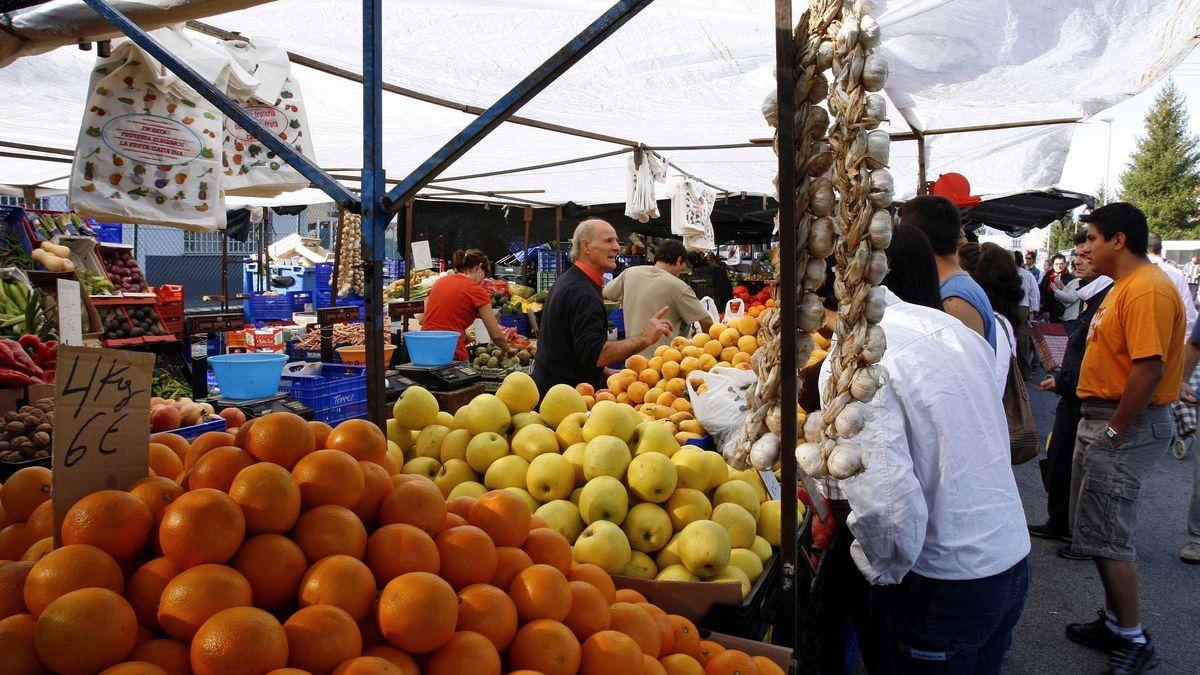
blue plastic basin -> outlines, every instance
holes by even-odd
[[[445,331],[431,330],[429,331],[412,331],[404,334],[410,359],[413,364],[419,366],[441,366],[451,364],[461,334],[453,331]]]
[[[228,399],[241,400],[257,399],[272,396],[278,392],[283,368],[288,360],[288,355],[280,353],[244,353],[220,355],[209,357],[208,361],[212,366],[221,396]]]

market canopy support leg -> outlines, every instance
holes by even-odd
[[[360,211],[361,206],[357,197],[348,189],[321,169],[317,164],[263,126],[239,104],[200,75],[122,13],[110,5],[107,0],[84,0],[84,2],[191,87],[200,95],[241,126],[288,164],[294,168],[343,207],[356,213]]]
[[[457,159],[544,89],[605,39],[652,2],[652,0],[621,0],[597,20],[568,43],[488,109],[387,194],[383,206],[393,212],[447,168]]]
[[[382,198],[387,186],[382,156],[382,0],[363,0],[363,67],[364,71],[363,108],[364,124],[362,186],[362,239],[366,299],[365,310],[368,415],[371,420],[385,431],[387,417],[385,372],[387,365],[383,359],[385,336],[383,326],[383,264],[386,228],[393,215],[383,208]]]

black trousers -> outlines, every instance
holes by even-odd
[[[1072,463],[1078,425],[1081,417],[1081,402],[1076,396],[1063,396],[1058,403],[1051,437],[1047,452],[1047,508],[1049,517],[1048,524],[1051,529],[1064,534],[1069,533],[1071,529],[1069,515]]]
[[[846,640],[851,626],[855,631],[859,652],[869,675],[888,675],[892,672],[890,655],[888,651],[889,627],[885,604],[874,602],[870,586],[851,558],[850,549],[853,537],[845,523],[845,516],[850,512],[846,501],[833,501],[831,506],[838,519],[838,532],[823,569],[827,575],[819,590],[823,596],[818,604],[821,608],[818,671],[822,675],[842,675],[848,672],[846,665]]]

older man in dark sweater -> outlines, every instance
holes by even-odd
[[[604,273],[614,271],[620,246],[615,229],[607,221],[590,219],[580,223],[573,234],[571,254],[575,264],[557,279],[545,303],[532,375],[542,396],[556,384],[576,385],[587,382],[598,389],[604,387],[604,366],[622,361],[654,344],[673,329],[663,318],[669,310],[666,306],[652,318],[642,333],[623,340],[609,341],[602,293]]]

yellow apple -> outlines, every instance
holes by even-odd
[[[623,576],[647,580],[654,579],[658,572],[655,562],[646,554],[640,551],[634,550],[631,554],[631,558],[630,562],[621,574]]]
[[[401,427],[412,430],[421,429],[437,422],[438,404],[436,398],[427,390],[419,386],[413,386],[404,391],[393,407],[393,417]]]
[[[678,477],[677,486],[685,488],[689,488],[703,491],[707,489],[710,481],[711,467],[706,456],[707,452],[693,446],[684,446],[672,456],[671,460],[676,466]]]
[[[728,565],[725,569],[715,576],[705,579],[705,581],[718,583],[727,582],[738,582],[742,599],[751,591],[751,583],[749,578],[743,570],[733,565]]]
[[[416,457],[402,467],[402,474],[412,474],[423,475],[431,479],[433,479],[441,469],[441,464],[435,459],[427,457]]]
[[[586,478],[583,467],[586,444],[580,442],[572,445],[565,449],[562,456],[568,460],[573,466],[575,478],[574,478],[576,486],[581,486],[586,483]]]
[[[511,442],[511,449],[512,453],[523,458],[528,462],[532,462],[537,456],[549,453],[559,453],[560,449],[554,432],[547,427],[536,424],[532,424],[524,427],[515,433]]]
[[[496,433],[488,432],[473,437],[466,448],[465,456],[468,464],[478,474],[485,474],[492,463],[508,454],[508,445],[505,437]]]
[[[677,531],[668,541],[658,553],[656,557],[656,564],[660,570],[676,565],[681,565],[682,561],[678,552],[678,544],[679,534]]]
[[[578,507],[579,505],[580,499],[582,492],[582,487],[576,487],[571,493],[568,500],[574,504]]]
[[[586,479],[590,480],[599,476],[609,476],[619,480],[625,477],[626,470],[631,460],[631,454],[625,442],[615,436],[597,436],[588,442],[584,452],[584,474]]]
[[[444,464],[452,459],[466,460],[466,449],[472,438],[470,432],[464,429],[453,429],[444,437],[441,443],[440,454],[440,460]]]
[[[450,413],[443,411],[439,411],[437,415],[436,424],[444,426],[448,428],[453,428],[453,424],[454,417]]]
[[[582,433],[582,427],[587,419],[587,413],[572,413],[562,420],[556,428],[554,434],[559,448],[564,450],[572,445],[585,442]]]
[[[475,481],[479,478],[463,459],[449,459],[432,479],[444,496],[448,496],[455,487],[462,483]]]
[[[435,424],[426,427],[419,432],[412,450],[412,457],[426,457],[440,460],[441,455],[440,450],[445,437],[450,433],[450,429],[439,424]]]
[[[705,491],[710,494],[728,481],[730,468],[720,453],[716,452],[706,452],[705,454],[710,466],[710,478],[709,483]]]
[[[713,496],[713,502],[714,506],[726,503],[736,504],[744,509],[757,520],[759,509],[759,502],[753,487],[744,481],[734,480],[725,483],[717,488]]]
[[[680,533],[678,548],[679,555],[685,567],[698,577],[705,578],[717,575],[728,566],[732,547],[728,532],[719,524],[710,520],[698,520],[686,526]]]
[[[635,455],[640,455],[653,452],[662,454],[668,457],[673,456],[680,448],[667,424],[660,421],[647,421],[638,426],[630,443]]]
[[[736,548],[748,548],[753,545],[756,531],[756,524],[754,518],[743,508],[736,504],[727,502],[716,506],[712,511],[711,520],[721,525],[728,531],[732,546]]]
[[[638,498],[646,502],[661,503],[667,500],[675,490],[677,482],[676,468],[668,456],[655,452],[635,456],[629,465],[626,479],[631,492]]]
[[[632,437],[634,432],[641,420],[641,416],[630,406],[611,401],[600,401],[594,405],[583,428],[583,437],[585,441],[589,441],[600,436],[611,436],[619,438],[622,442],[627,443]]]
[[[466,420],[469,409],[469,405],[466,405],[459,408],[454,414],[453,419],[454,423],[453,428],[458,429],[469,430]]]
[[[476,499],[489,491],[484,485],[476,481],[461,483],[453,488],[447,496],[447,501],[459,496],[469,496]]]
[[[569,460],[558,454],[542,454],[534,457],[529,466],[526,476],[526,487],[530,494],[541,503],[564,499],[569,496],[575,484],[575,476],[574,469]]]
[[[667,513],[660,507],[655,504],[647,503],[642,503],[634,506],[629,510],[622,526],[632,548],[637,551],[646,552],[655,552],[663,548],[670,539],[673,533],[671,522]]]
[[[508,409],[511,415],[530,412],[537,406],[539,397],[538,389],[532,377],[525,373],[517,371],[506,376],[498,390],[496,396]]]
[[[666,503],[665,507],[671,519],[673,528],[677,531],[681,531],[689,524],[696,521],[709,519],[712,512],[712,507],[707,497],[699,490],[688,488],[677,488]]]
[[[474,435],[491,432],[503,435],[507,433],[511,420],[511,416],[506,406],[492,394],[481,394],[473,399],[467,407],[466,419],[467,429]]]
[[[527,426],[532,425],[537,425],[546,426],[539,413],[533,412],[515,413],[512,417],[511,429],[514,433]]]
[[[534,514],[546,522],[549,527],[560,533],[570,542],[574,542],[579,536],[585,526],[579,513],[578,507],[570,501],[559,499],[542,504]]]
[[[742,570],[747,576],[751,585],[755,582],[761,574],[763,570],[763,562],[755,552],[749,549],[741,548],[735,548],[731,551],[730,566],[736,567]]]
[[[582,489],[579,499],[579,508],[582,519],[589,524],[601,520],[606,520],[619,525],[624,521],[628,510],[628,497],[625,487],[616,479],[609,476],[600,476],[589,481]]]
[[[389,419],[386,424],[387,428],[387,437],[389,441],[394,443],[398,446],[402,453],[411,448],[414,442],[414,437],[412,431],[404,427],[400,426],[399,422],[394,419]]]
[[[755,541],[751,548],[751,549],[759,558],[761,562],[765,564],[771,557],[773,553],[772,548],[767,540],[760,536],[756,536]]]
[[[620,574],[627,568],[632,558],[632,551],[623,531],[616,525],[606,520],[598,520],[585,528],[576,541],[572,552],[575,562],[595,564],[611,574]]]
[[[534,513],[539,506],[539,504],[525,489],[516,487],[507,487],[503,489],[512,492],[520,496],[527,506],[531,515]]]
[[[765,502],[770,498],[761,477],[754,468],[749,468],[744,470],[738,471],[730,470],[729,477],[729,481],[739,480],[744,482],[751,486],[754,490],[759,503]]]
[[[493,462],[486,471],[483,482],[490,490],[497,490],[512,487],[524,489],[527,483],[527,474],[530,464],[522,458],[515,455],[506,455]]]
[[[699,577],[693,574],[682,564],[677,563],[660,569],[655,579],[659,581],[692,582],[696,582],[700,581]]]
[[[547,392],[540,405],[539,411],[547,426],[557,429],[562,420],[572,413],[587,413],[587,407],[583,398],[575,388],[566,384],[559,384],[554,386]]]

